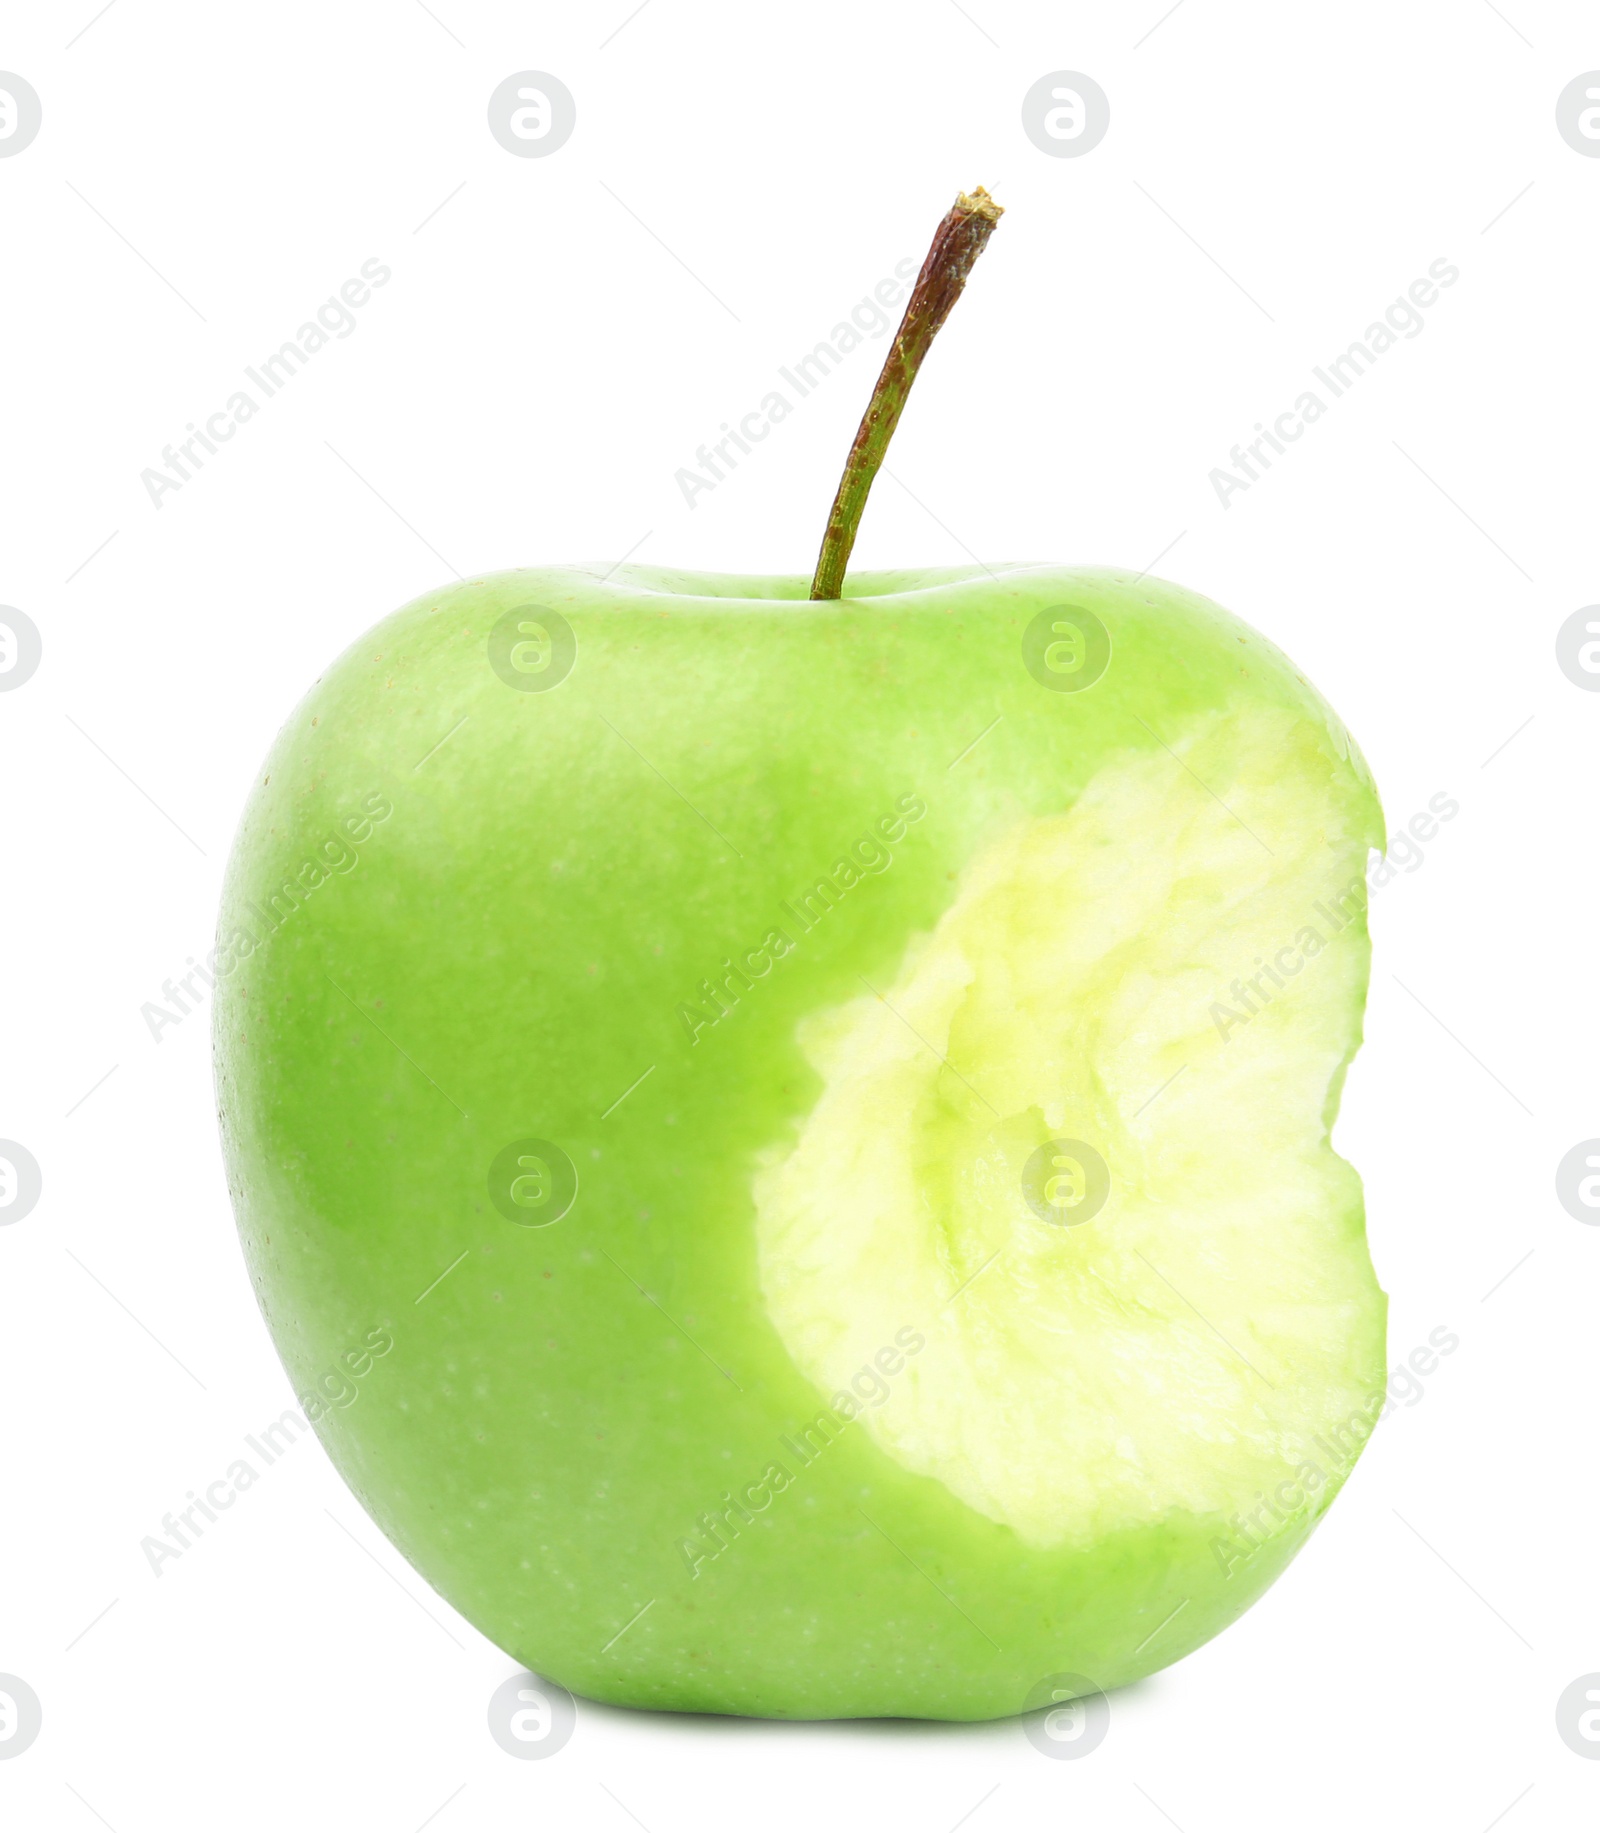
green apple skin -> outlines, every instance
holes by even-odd
[[[752,1179],[818,1102],[819,1077],[796,1036],[809,1018],[891,985],[916,938],[934,931],[976,854],[1009,827],[1068,811],[1109,758],[1166,770],[1199,810],[1229,787],[1189,783],[1183,736],[1247,707],[1287,721],[1326,763],[1323,802],[1306,816],[1381,846],[1381,815],[1367,768],[1331,710],[1281,653],[1219,607],[1174,586],[1114,571],[1021,566],[855,575],[845,600],[808,604],[804,579],[697,575],[637,567],[523,569],[421,596],[362,637],[318,681],[281,733],[249,799],[225,884],[217,958],[216,1071],[229,1184],[253,1284],[284,1364],[335,1466],[384,1533],[444,1599],[515,1659],[586,1697],[635,1706],[806,1719],[876,1715],[974,1721],[1022,1712],[1052,1676],[1109,1690],[1182,1658],[1235,1619],[1284,1569],[1348,1472],[1335,1458],[1318,1489],[1242,1520],[1174,1507],[1058,1545],[1007,1525],[852,1422],[808,1464],[791,1451],[828,1399],[776,1328],[758,1264]],[[1384,1302],[1367,1263],[1359,1183],[1328,1153],[1344,1182],[1330,1227],[1352,1270],[1340,1285],[1352,1391],[1382,1392]],[[489,1168],[510,1141],[555,1141],[577,1169],[577,1198],[557,1222],[518,1227],[490,1200]],[[1022,639],[1039,612],[1065,604],[1090,610],[1111,634],[1110,667],[1084,692],[1053,692],[1023,666]],[[549,691],[517,692],[489,665],[489,635],[508,612],[532,604],[560,614],[576,637],[576,665]],[[926,807],[876,870],[804,934],[782,912],[906,797]],[[700,985],[782,926],[795,947],[698,1032],[680,1007],[712,1012]],[[1366,926],[1355,919],[1334,1071],[1311,1149],[1325,1152],[1366,984]],[[952,1071],[979,1085],[989,1067],[949,1045]]]

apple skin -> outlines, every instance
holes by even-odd
[[[1229,614],[1181,588],[1113,571],[1013,566],[852,575],[848,599],[806,604],[806,580],[691,574],[637,567],[519,570],[421,596],[359,639],[318,682],[282,731],[248,802],[223,894],[216,1020],[217,1078],[229,1183],[253,1283],[282,1359],[336,1467],[377,1524],[440,1595],[514,1658],[584,1696],[630,1705],[793,1718],[887,1715],[966,1720],[1017,1714],[1038,1682],[1064,1671],[1110,1689],[1174,1662],[1232,1622],[1283,1570],[1339,1483],[1226,1577],[1211,1547],[1223,1524],[1179,1515],[1075,1548],[1039,1548],[898,1463],[853,1425],[804,1470],[780,1448],[827,1400],[795,1365],[767,1315],[752,1240],[751,1169],[813,1106],[818,1083],[795,1041],[806,1016],[890,983],[911,938],[934,928],[965,865],[999,826],[1068,808],[1108,754],[1145,751],[1244,700],[1283,708],[1324,736],[1339,794],[1379,845],[1382,821],[1368,772],[1331,710],[1282,654]],[[853,891],[719,1022],[692,1041],[678,1010],[732,950],[756,950],[788,901],[909,794],[927,804],[882,871]],[[1086,606],[1112,634],[1112,665],[1087,692],[1047,692],[1022,665],[1021,640],[1038,611]],[[510,1141],[556,1141],[578,1170],[577,1200],[553,1225],[516,1227],[489,1200],[488,1169]],[[576,666],[550,691],[516,692],[488,664],[490,631],[530,602],[561,614],[576,636]],[[692,1577],[679,1543],[778,1460],[795,1480]],[[262,908],[296,874],[304,901],[268,932]]]

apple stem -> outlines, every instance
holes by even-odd
[[[972,194],[962,193],[939,225],[853,443],[830,514],[810,592],[811,601],[839,599],[865,503],[927,351],[963,289],[972,266],[987,243],[1003,211],[980,185]]]

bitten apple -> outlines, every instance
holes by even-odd
[[[1272,644],[1200,596],[1128,571],[1016,565],[844,575],[854,525],[910,379],[999,212],[980,192],[944,221],[847,471],[816,579],[694,574],[647,566],[546,567],[477,578],[419,597],[357,642],[316,685],[279,738],[246,809],[220,915],[217,1062],[226,1156],[247,1260],[281,1355],[300,1386],[379,1326],[394,1348],[351,1404],[316,1409],[321,1440],[362,1504],[431,1585],[514,1657],[579,1693],[633,1705],[803,1718],[872,1714],[968,1719],[1019,1713],[1052,1676],[1109,1689],[1170,1663],[1224,1628],[1276,1577],[1327,1508],[1372,1424],[1384,1385],[1384,1301],[1367,1258],[1360,1182],[1329,1141],[1367,987],[1365,863],[1383,828],[1370,773],[1331,708]]]

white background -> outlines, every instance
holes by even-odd
[[[1350,1823],[1517,1832],[1592,1824],[1600,1773],[1556,1736],[1557,1695],[1600,1664],[1594,1435],[1600,1240],[1555,1201],[1556,1162],[1599,1128],[1593,866],[1600,703],[1557,671],[1555,630],[1594,599],[1600,168],[1557,136],[1556,95],[1600,59],[1594,9],[1550,0],[1279,3],[963,0],[537,6],[481,0],[279,0],[273,7],[83,0],[7,10],[0,61],[40,91],[44,131],[0,171],[5,370],[0,595],[42,628],[44,665],[0,706],[8,826],[0,1127],[42,1162],[44,1200],[0,1239],[0,1389],[4,1402],[0,1663],[44,1700],[42,1737],[0,1772],[0,1819],[17,1828],[645,1828],[1094,1826],[1135,1832]],[[246,1285],[211,1114],[208,1016],[150,1038],[139,1008],[208,946],[222,869],[246,788],[280,721],[328,660],[374,620],[453,571],[623,556],[709,568],[808,571],[839,467],[885,345],[865,345],[729,479],[688,509],[673,474],[926,239],[957,190],[981,181],[1009,212],[927,368],[865,522],[859,565],[1046,559],[1148,566],[1222,601],[1285,647],[1339,708],[1376,769],[1394,830],[1443,790],[1461,812],[1378,899],[1369,1040],[1352,1073],[1338,1143],[1363,1171],[1395,1362],[1443,1325],[1461,1344],[1378,1434],[1325,1526],[1278,1587],[1217,1642],[1113,1700],[1110,1736],[1084,1761],[1047,1762],[1013,1724],[776,1726],[581,1708],[574,1740],[550,1761],[516,1762],[488,1738],[485,1702],[516,1666],[458,1620],[384,1543],[308,1439],[157,1580],[139,1542],[293,1400]],[[1221,507],[1207,474],[1442,256],[1462,278],[1267,476]],[[372,256],[393,281],[184,488],[153,507],[139,476]],[[524,69],[555,72],[577,97],[577,132],[550,158],[512,158],[486,131],[489,92]],[[1062,68],[1091,73],[1111,97],[1111,132],[1087,157],[1046,158],[1021,131],[1023,93]]]

